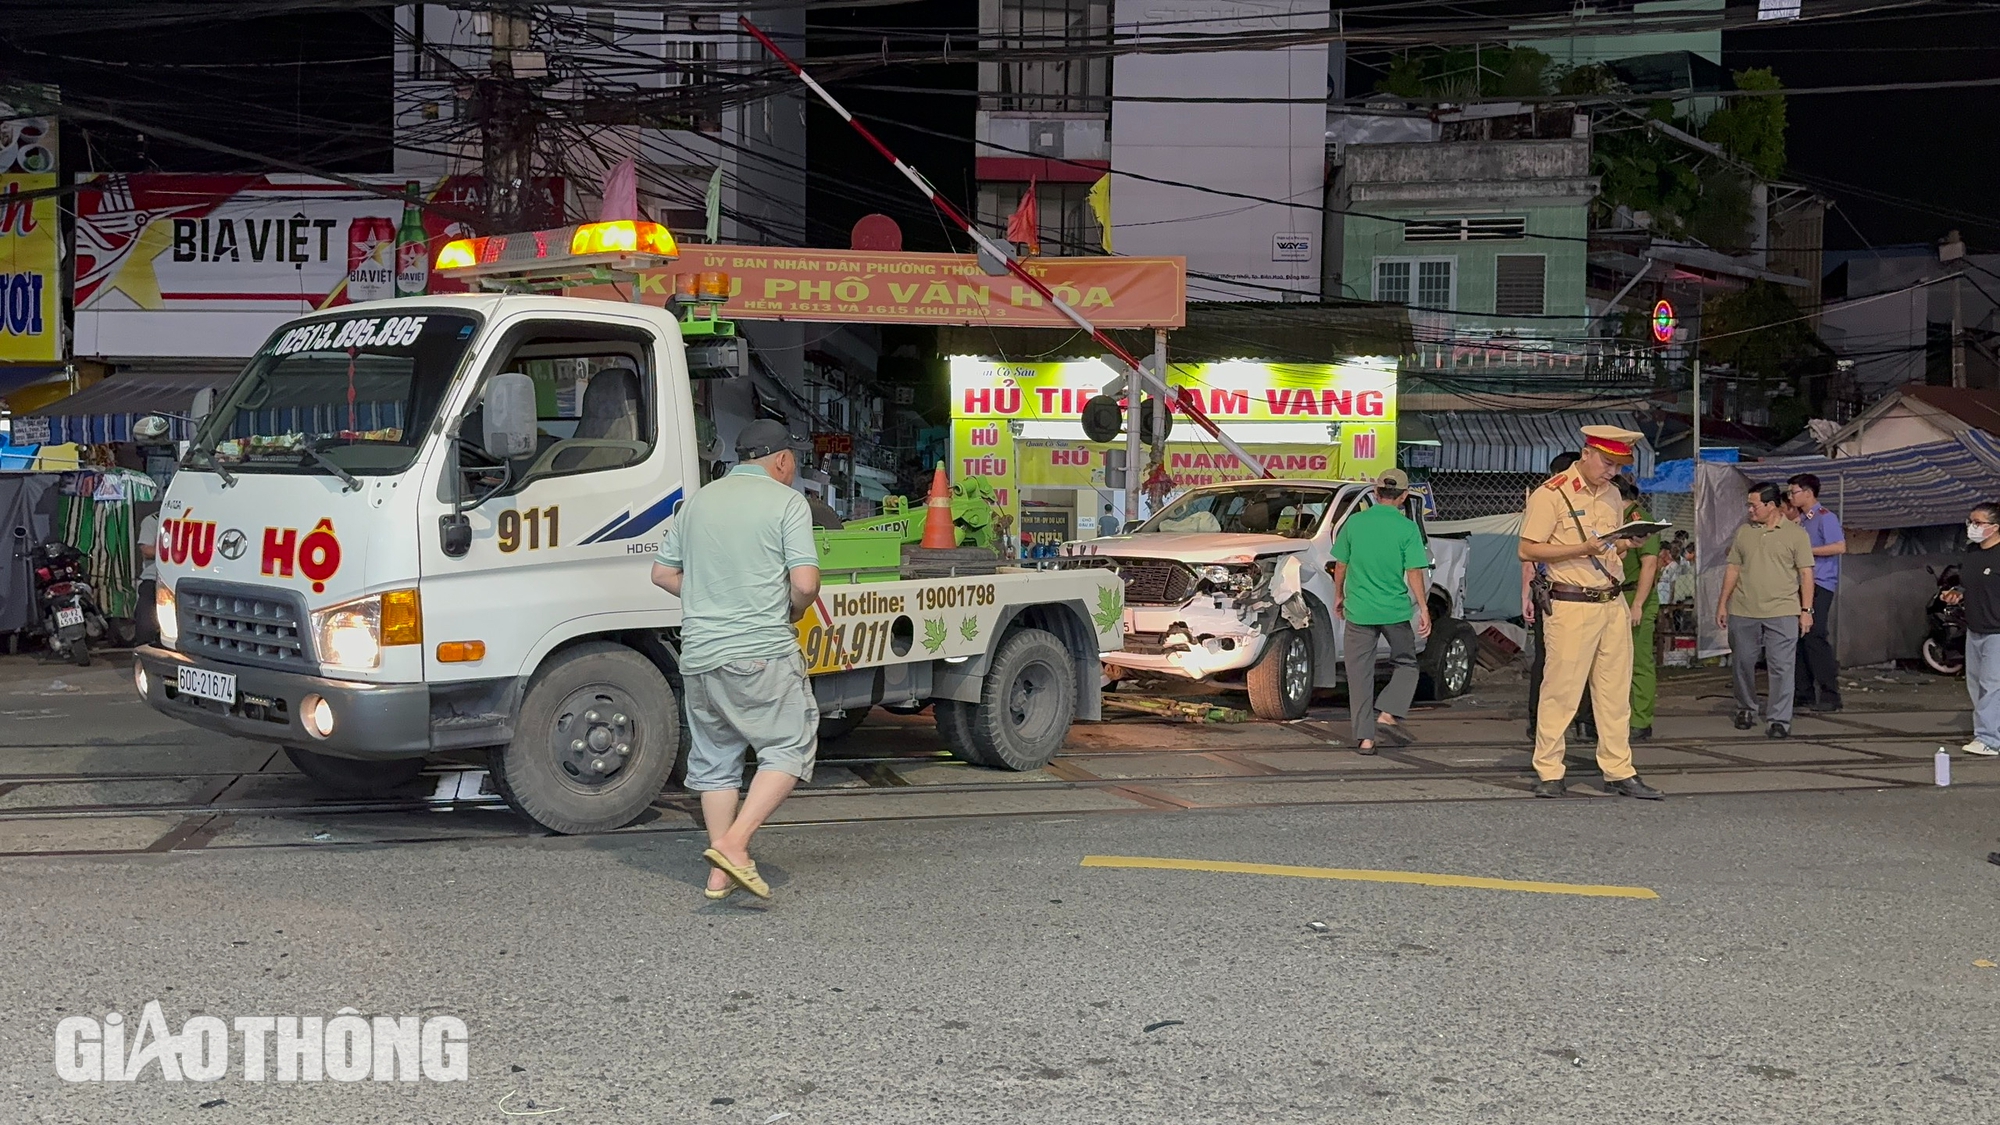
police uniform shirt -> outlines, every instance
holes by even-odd
[[[1587,541],[1582,531],[1601,536],[1623,525],[1620,515],[1623,501],[1616,487],[1609,482],[1594,491],[1575,466],[1535,488],[1524,509],[1520,538],[1527,542],[1577,546]],[[1544,564],[1552,583],[1596,589],[1610,588],[1618,582],[1606,574],[1619,574],[1616,555],[1598,556],[1605,569],[1601,572],[1589,558],[1573,558]]]

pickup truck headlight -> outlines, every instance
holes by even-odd
[[[1261,580],[1262,574],[1255,565],[1233,565],[1216,564],[1201,567],[1198,572],[1204,590],[1210,592],[1237,593],[1251,588]]]
[[[417,589],[405,589],[371,595],[318,610],[310,614],[316,648],[323,665],[352,670],[370,670],[379,666],[382,647],[422,644],[421,611]]]
[[[176,596],[171,586],[164,582],[156,582],[156,626],[161,644],[165,647],[171,649],[177,648],[178,636],[177,601]]]

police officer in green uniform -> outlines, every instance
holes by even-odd
[[[1662,544],[1657,533],[1624,554],[1624,574],[1633,632],[1633,677],[1631,695],[1631,738],[1637,742],[1652,738],[1657,689],[1657,653],[1655,638],[1659,604],[1657,582]],[[1625,503],[1624,518],[1627,522],[1652,518],[1642,507],[1638,486],[1631,478],[1621,474],[1615,480]]]

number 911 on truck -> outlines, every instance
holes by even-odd
[[[677,654],[680,603],[650,583],[650,564],[665,522],[701,479],[690,373],[734,333],[715,313],[726,278],[666,308],[560,296],[564,286],[627,279],[677,256],[670,233],[655,224],[628,221],[451,242],[439,252],[438,269],[499,291],[361,303],[281,325],[202,420],[162,503],[157,605],[161,643],[137,651],[134,686],[155,709],[203,728],[278,745],[310,779],[349,793],[384,793],[416,778],[429,754],[487,753],[495,786],[518,812],[558,833],[605,831],[631,823],[658,797],[684,751]],[[1045,765],[1076,718],[1099,718],[1099,658],[1122,641],[1123,587],[1114,574],[971,566],[942,577],[909,577],[896,565],[841,569],[822,541],[823,593],[798,627],[820,709],[836,725],[878,705],[912,711],[931,703],[948,746],[971,763],[1019,770]]]

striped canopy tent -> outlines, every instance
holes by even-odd
[[[132,423],[156,411],[168,416],[174,439],[191,438],[191,428],[172,416],[188,416],[197,393],[204,388],[226,389],[243,361],[236,360],[226,374],[218,367],[119,372],[75,394],[26,413],[23,418],[48,418],[48,443],[100,444],[130,440]]]
[[[1822,479],[1821,502],[1839,513],[1844,527],[1882,530],[1961,523],[1975,503],[2000,499],[2000,440],[1984,431],[1968,429],[1952,440],[1922,444],[1856,457],[1773,458],[1735,466],[1751,481],[1782,481],[1798,473],[1810,473]]]
[[[1608,425],[1643,432],[1638,415],[1627,412],[1444,411],[1422,413],[1421,418],[1435,430],[1438,443],[1434,472],[1497,472],[1545,474],[1549,463],[1561,453],[1580,450],[1582,425]],[[1643,440],[1635,446],[1635,471],[1641,479],[1652,475],[1654,452],[1650,442]]]

